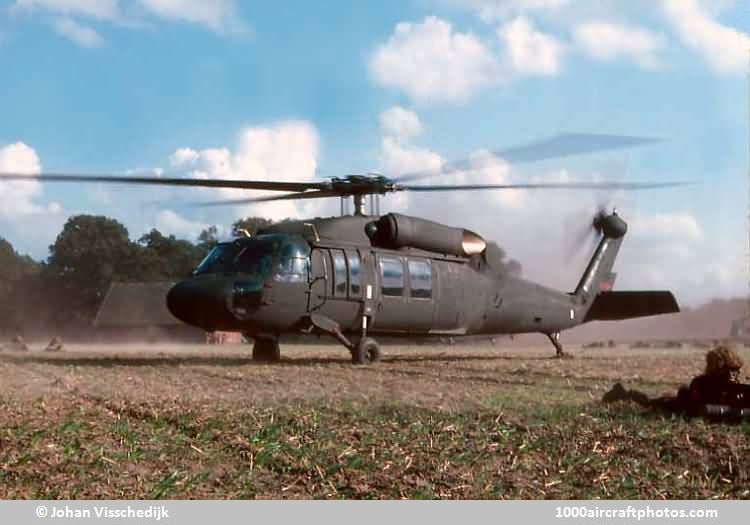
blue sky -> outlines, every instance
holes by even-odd
[[[438,169],[443,162],[474,155],[476,171],[443,179],[447,182],[619,179],[636,180],[700,180],[695,187],[642,194],[497,194],[388,197],[381,206],[473,228],[503,245],[524,264],[525,275],[562,288],[572,288],[589,253],[585,251],[567,261],[569,233],[594,212],[599,201],[616,206],[632,227],[617,268],[619,288],[672,288],[690,305],[714,296],[736,296],[747,292],[748,134],[748,2],[725,0],[669,0],[624,2],[593,0],[418,0],[375,2],[251,2],[182,0],[6,0],[0,2],[0,164],[1,170],[114,172],[157,169],[175,176],[293,180],[374,170],[392,175],[417,169]],[[154,190],[7,183],[0,180],[0,233],[21,251],[42,259],[67,216],[82,212],[111,215],[126,224],[135,239],[152,226],[191,239],[207,224],[229,225],[236,217],[257,214],[273,217],[335,213],[339,203],[276,204],[219,210],[193,209],[183,204],[196,199],[234,197],[236,192]],[[562,132],[610,133],[659,137],[665,141],[644,149],[512,167],[485,152],[543,138]]]

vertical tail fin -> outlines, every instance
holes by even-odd
[[[627,225],[615,212],[607,216],[600,216],[595,219],[594,226],[603,235],[573,294],[584,304],[588,304],[602,291],[608,291],[613,287],[615,275],[612,271],[613,266],[624,236],[627,231]]]

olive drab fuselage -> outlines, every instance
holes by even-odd
[[[553,290],[511,275],[498,277],[489,267],[483,252],[466,255],[439,253],[410,246],[388,248],[376,245],[373,224],[384,223],[377,217],[356,216],[284,223],[267,228],[255,236],[220,244],[195,271],[193,276],[175,285],[167,296],[168,308],[178,319],[206,330],[234,330],[257,336],[309,331],[311,314],[336,323],[343,333],[356,333],[365,330],[371,334],[441,335],[489,334],[534,332],[553,334],[583,322],[603,283],[607,279],[626,228],[623,221],[613,214],[611,234],[605,234],[575,292],[567,293]],[[434,241],[441,246],[448,244],[441,238]],[[410,218],[400,216],[403,225]],[[482,238],[467,236],[473,242]],[[441,225],[429,224],[433,230]]]
[[[297,254],[305,259],[291,276],[280,268],[281,261],[266,261],[268,268],[233,266],[226,271],[201,271],[202,264],[191,278],[178,284],[169,294],[169,308],[177,318],[208,330],[237,330],[252,334],[277,334],[296,331],[305,316],[315,312],[336,321],[344,332],[357,332],[366,322],[369,333],[417,334],[447,334],[540,332],[563,329],[578,324],[577,313],[580,306],[573,297],[511,276],[495,278],[481,255],[466,257],[438,254],[407,247],[396,250],[373,247],[365,233],[365,225],[374,218],[346,217],[309,223],[291,223],[269,228],[256,237],[235,239],[237,250],[229,254],[242,260],[242,246],[257,253],[263,251],[271,241],[288,242],[297,248]],[[335,231],[336,236],[326,237],[326,226]]]

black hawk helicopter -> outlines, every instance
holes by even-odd
[[[272,362],[280,359],[279,336],[286,333],[315,333],[332,335],[348,349],[355,364],[378,362],[382,352],[373,335],[387,334],[410,337],[534,333],[546,334],[560,356],[565,355],[559,339],[560,331],[594,320],[616,320],[679,312],[676,300],[670,291],[612,291],[615,274],[611,271],[628,226],[615,212],[598,212],[590,227],[601,238],[574,291],[565,293],[510,275],[496,277],[487,259],[486,240],[472,231],[400,214],[366,215],[366,198],[400,191],[421,192],[483,190],[543,189],[586,190],[638,190],[679,186],[686,182],[590,182],[452,185],[413,185],[411,181],[436,174],[421,172],[391,178],[381,175],[356,175],[311,182],[294,182],[173,178],[133,175],[38,174],[1,173],[0,180],[137,184],[280,191],[284,194],[203,204],[230,204],[339,197],[354,199],[354,215],[285,222],[264,228],[255,235],[219,243],[187,278],[172,287],[166,298],[168,310],[181,321],[208,331],[239,331],[254,339],[253,358]],[[519,163],[646,144],[652,139],[611,135],[567,134],[526,146],[494,152],[508,163]],[[468,169],[465,161],[445,166],[443,173]]]

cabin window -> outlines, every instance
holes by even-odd
[[[426,299],[432,299],[432,277],[431,264],[426,260],[415,259],[408,261],[408,265],[411,293],[411,298]]]
[[[358,252],[347,252],[347,256],[349,271],[350,293],[352,297],[361,297],[361,279],[360,258]]]
[[[401,259],[397,257],[384,256],[380,258],[379,264],[381,273],[382,293],[386,296],[403,296],[404,282],[403,265]]]
[[[347,285],[348,287],[346,262],[343,251],[336,250],[331,253],[333,262],[334,278],[334,296],[341,296],[345,297],[347,293]]]

